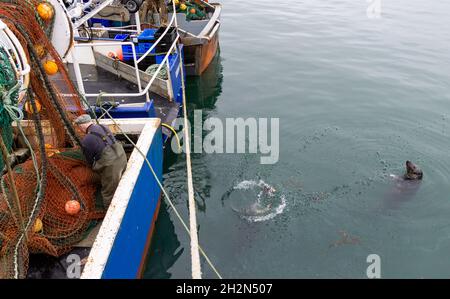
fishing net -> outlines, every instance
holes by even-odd
[[[191,0],[193,1],[177,1],[175,2],[176,8],[176,12],[178,13],[182,13],[186,14],[186,19],[187,21],[196,20],[203,20],[207,18],[207,14],[206,14],[204,5],[199,1]],[[173,11],[173,5],[171,1],[168,5],[168,11],[171,12]]]
[[[49,40],[53,27],[54,17],[42,19],[37,12],[37,7],[41,2],[34,0],[0,0],[0,18],[17,37],[24,50],[31,68],[30,85],[23,100],[19,102],[17,88],[21,84],[15,76],[10,50],[0,47],[0,137],[0,144],[2,155],[1,165],[5,173],[0,180],[0,278],[24,278],[27,274],[30,253],[41,253],[58,256],[69,252],[74,245],[83,239],[93,221],[104,216],[103,206],[96,204],[96,179],[93,172],[87,165],[79,148],[81,135],[72,126],[73,119],[83,112],[80,96],[75,88],[63,63]],[[25,143],[32,157],[12,168],[9,162],[15,144]],[[81,208],[75,213],[69,213],[66,208],[66,202],[76,200]],[[11,113],[15,107],[27,107],[26,120],[22,120],[20,113]],[[50,75],[45,66],[50,60],[58,71]],[[17,128],[13,128],[12,121],[17,122]]]

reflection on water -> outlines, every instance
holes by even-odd
[[[162,197],[161,208],[155,228],[155,232],[152,241],[145,273],[143,278],[170,278],[172,275],[169,270],[177,261],[184,252],[184,246],[190,243],[183,242],[181,245],[174,225],[180,227],[180,222],[175,216],[171,216],[170,208]],[[186,93],[188,101],[188,115],[193,116],[192,109],[202,109],[204,118],[208,117],[208,111],[213,110],[222,90],[223,72],[219,49],[218,53],[201,77],[188,77],[186,84]],[[172,152],[168,146],[165,150],[164,171],[164,184],[167,191],[176,205],[187,201],[186,196],[187,189],[186,180],[186,164],[184,155],[177,155]],[[210,190],[209,171],[202,162],[202,154],[192,154],[193,177],[195,188],[195,198],[199,212],[206,212],[206,201],[210,196]],[[183,231],[179,231],[185,239],[186,233]]]
[[[171,277],[169,270],[178,259],[184,250],[179,241],[175,232],[174,224],[170,218],[168,210],[168,206],[163,199],[161,203],[160,210],[149,252],[148,260],[143,277],[145,278],[166,279]]]

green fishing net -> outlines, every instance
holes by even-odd
[[[4,105],[5,103],[16,104],[18,95],[17,82],[14,70],[9,59],[6,51],[4,48],[0,48],[0,127],[2,132],[2,136],[6,146],[10,150],[13,143],[13,132],[11,124],[12,120],[10,116],[6,110]],[[0,172],[4,167],[4,162],[0,154]]]
[[[197,3],[190,1],[185,1],[184,3],[180,2],[176,3],[177,11],[175,12],[179,13],[183,13],[186,14],[186,19],[187,21],[196,20],[202,20],[206,19],[207,16],[205,12],[205,8]],[[173,11],[172,4],[171,0],[168,6],[168,11]],[[186,9],[182,9],[181,5],[185,3]]]

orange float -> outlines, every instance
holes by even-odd
[[[42,221],[38,218],[37,218],[34,225],[33,231],[36,233],[38,233],[42,231],[43,229],[43,225]]]
[[[60,152],[59,150],[53,147],[53,145],[49,144],[45,144],[45,150],[47,154],[48,157],[51,157],[55,155],[55,154],[59,154]]]
[[[29,114],[31,114],[35,111],[33,111],[33,107],[30,102],[31,101],[27,101],[24,106],[25,111]],[[37,109],[36,113],[39,113],[41,111],[42,107],[42,106],[39,100],[35,100],[36,109]]]
[[[40,57],[38,58],[43,58],[45,56],[46,52],[45,47],[42,45],[36,45],[35,48],[35,50],[37,54]]]
[[[37,6],[37,10],[38,14],[43,20],[47,21],[52,19],[54,15],[54,11],[52,6],[48,3],[46,2],[42,2]]]
[[[53,75],[57,73],[58,71],[58,66],[55,61],[51,60],[47,60],[43,65],[45,72],[49,75]]]
[[[73,216],[78,214],[80,212],[81,208],[80,203],[76,200],[69,200],[71,201],[67,201],[65,205],[65,209],[66,213]]]

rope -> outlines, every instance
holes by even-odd
[[[173,127],[165,123],[161,123],[161,125],[167,128],[173,132],[176,139],[177,140],[178,148],[181,149],[181,145],[179,137],[177,133]]]
[[[39,63],[40,59],[33,46],[32,47],[33,43],[28,35],[27,31],[26,31],[21,24],[17,24],[16,28],[18,29],[25,39],[28,45],[29,53],[31,57],[36,63],[35,63],[38,67],[40,78],[44,84],[45,90],[48,94],[51,101],[60,116],[66,130],[69,136],[76,144],[76,145],[81,146],[81,142],[74,129],[63,108],[59,102],[56,95],[55,91],[41,63]],[[13,23],[15,21],[8,18],[4,18]]]
[[[187,225],[171,200],[169,195],[163,186],[161,182],[155,172],[150,162],[146,156],[134,142],[130,138],[122,129],[121,127],[109,113],[105,108],[99,107],[112,121],[119,131],[134,147],[138,152],[145,160],[147,165],[151,171],[159,187],[162,191],[168,203],[171,207],[184,228],[189,236],[192,237],[192,235]],[[222,276],[213,264],[205,252],[200,245],[198,247],[201,253],[213,271],[219,279],[222,279]]]
[[[2,95],[2,102],[4,110],[10,118],[8,122],[16,122],[24,141],[30,152],[37,179],[36,196],[30,215],[25,225],[22,220],[19,221],[23,224],[22,231],[14,248],[14,277],[19,278],[21,274],[19,270],[19,248],[26,237],[27,232],[34,221],[35,220],[36,212],[43,197],[46,182],[45,177],[46,177],[45,148],[43,140],[44,140],[39,118],[36,114],[37,109],[35,101],[30,92],[30,100],[33,110],[33,115],[36,121],[35,123],[36,129],[40,143],[42,151],[43,170],[42,181],[39,172],[39,167],[37,162],[36,155],[30,143],[23,130],[21,123],[24,117],[23,112],[17,106],[18,91],[22,85],[20,81],[17,81],[15,85]],[[11,73],[14,74],[13,65],[6,60],[2,59],[7,64],[2,66],[3,74]],[[8,199],[5,184],[3,177],[2,177],[0,182],[2,191],[5,195],[5,199]],[[8,207],[16,221],[17,221],[11,205],[8,200],[6,200]],[[14,83],[14,78],[12,75],[7,82],[3,81],[2,83]],[[22,215],[20,207],[20,203],[18,203],[19,218],[21,219]],[[7,165],[8,171],[11,172],[11,168]],[[5,158],[5,163],[9,162]],[[14,184],[14,180],[9,183]],[[8,151],[5,147],[3,150]],[[8,155],[7,151],[5,154]]]
[[[192,166],[190,152],[191,154],[190,143],[190,139],[188,127],[187,110],[184,76],[184,65],[179,44],[177,46],[177,51],[180,58],[180,71],[182,91],[184,120],[184,138],[186,147],[185,149],[186,155],[187,177],[188,188],[189,206],[189,210],[191,245],[191,255],[192,279],[201,279],[201,269],[198,237],[196,213],[196,207],[194,195],[194,191],[192,175]],[[172,1],[172,4],[174,15],[176,14],[176,8],[175,1]],[[178,28],[177,20],[175,17],[175,27]],[[179,34],[177,30],[177,34],[179,38]]]

